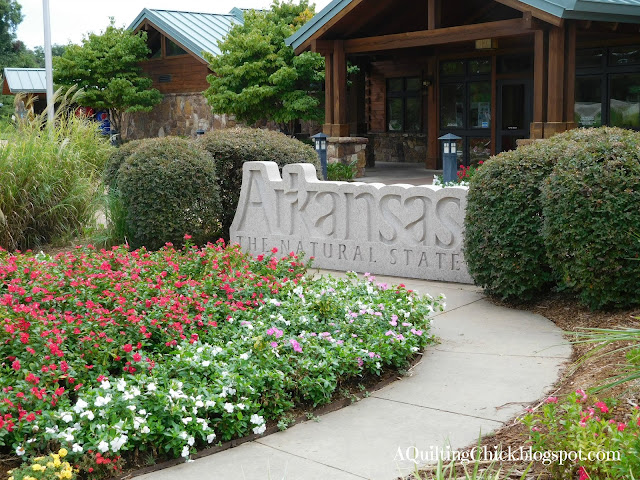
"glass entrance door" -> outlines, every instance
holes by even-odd
[[[499,80],[497,84],[498,95],[497,100],[497,108],[498,112],[496,136],[497,149],[497,153],[504,151],[512,150],[517,147],[517,140],[529,138],[530,134],[530,124],[532,120],[532,106],[533,102],[532,91],[532,82],[528,79],[511,79],[509,80]]]

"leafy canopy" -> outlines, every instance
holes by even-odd
[[[152,80],[143,74],[139,63],[147,59],[149,53],[144,32],[137,34],[123,28],[116,28],[112,19],[110,24],[102,34],[90,34],[84,38],[81,45],[68,45],[62,56],[54,58],[54,80],[57,84],[66,88],[76,85],[85,91],[80,105],[100,109],[109,110],[111,122],[116,131],[120,132],[123,112],[150,111],[162,98],[160,92],[152,88]]]
[[[243,25],[235,25],[219,46],[222,53],[218,56],[205,54],[213,74],[208,77],[210,86],[204,93],[214,112],[234,115],[241,121],[251,124],[264,119],[278,123],[284,131],[292,133],[292,124],[296,119],[322,121],[324,116],[321,98],[324,75],[324,58],[316,53],[306,52],[296,57],[292,48],[285,45],[285,40],[312,17],[314,8],[308,4],[308,0],[303,0],[298,4],[275,0],[269,11],[246,11]]]

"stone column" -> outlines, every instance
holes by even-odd
[[[364,176],[366,161],[366,149],[369,139],[362,137],[328,137],[327,160],[328,164],[335,163],[350,164],[355,162],[356,170],[356,178]]]

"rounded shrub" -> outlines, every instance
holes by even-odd
[[[566,147],[568,140],[563,134],[549,139],[522,146],[515,150],[502,153],[490,159],[480,167],[470,181],[466,214],[464,252],[469,271],[477,285],[482,286],[488,294],[507,300],[527,301],[553,284],[554,276],[547,258],[541,233],[543,224],[541,190],[543,182],[551,172],[556,159]]]
[[[139,148],[144,148],[144,145],[151,139],[142,139],[140,140],[134,140],[123,144],[114,149],[106,163],[103,176],[105,184],[111,189],[117,189],[117,179],[118,171],[127,158],[135,151]]]
[[[155,251],[169,241],[175,245],[183,245],[185,234],[191,235],[193,243],[202,244],[216,239],[220,233],[220,204],[215,165],[210,155],[189,141],[175,137],[146,140],[141,148],[135,148],[118,169],[116,180],[125,216],[129,243],[134,249],[143,246]]]
[[[228,239],[228,232],[234,217],[239,199],[242,182],[242,171],[244,162],[255,161],[272,161],[277,163],[281,168],[285,165],[295,163],[312,163],[319,172],[320,167],[317,153],[312,147],[302,142],[275,131],[250,128],[235,128],[211,131],[198,140],[198,143],[214,157],[220,190],[222,213],[221,218],[224,234]]]
[[[565,285],[577,292],[584,303],[594,309],[640,305],[640,237],[640,179],[640,133],[614,128],[573,130],[570,137],[572,141],[559,157],[556,166],[543,187],[544,240],[551,265]]]

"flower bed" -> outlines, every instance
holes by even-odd
[[[130,251],[122,247],[99,252],[90,247],[55,256],[10,254],[0,250],[0,279],[1,363],[0,444],[4,451],[26,456],[67,449],[69,461],[94,474],[107,464],[120,464],[120,456],[136,457],[145,450],[154,456],[187,457],[199,447],[265,431],[267,421],[276,421],[295,406],[315,406],[329,402],[339,386],[368,374],[378,375],[386,368],[403,368],[414,354],[430,343],[428,314],[443,307],[439,299],[418,296],[402,286],[394,287],[376,283],[372,276],[359,281],[353,273],[345,279],[307,277],[305,265],[293,254],[278,260],[275,256],[251,258],[236,248],[218,244],[199,249],[188,246],[178,251],[169,245],[158,252]]]

